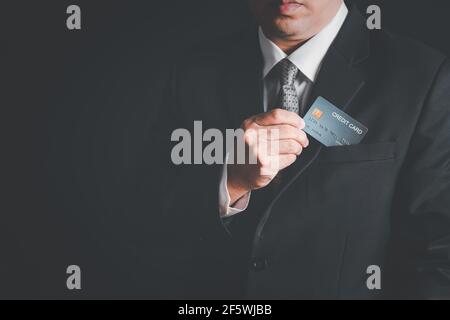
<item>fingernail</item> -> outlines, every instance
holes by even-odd
[[[304,129],[306,125],[305,121],[302,119],[301,120],[301,125],[300,123],[301,129]]]

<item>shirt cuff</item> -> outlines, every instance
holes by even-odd
[[[225,163],[223,167],[221,179],[219,189],[219,209],[221,218],[226,218],[242,212],[246,210],[249,204],[250,200],[251,192],[248,193],[242,197],[231,207],[231,200],[227,186],[227,167],[229,154],[227,154],[225,159]]]

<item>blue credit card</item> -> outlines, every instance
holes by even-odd
[[[304,118],[306,125],[304,131],[324,145],[328,147],[336,146],[355,145],[360,143],[368,132],[368,128],[363,125],[322,97],[318,97]]]

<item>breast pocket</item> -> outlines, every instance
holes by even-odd
[[[396,157],[396,142],[381,142],[383,143],[365,144],[345,146],[340,146],[323,148],[318,159],[318,163],[326,164],[341,163],[369,162],[382,161],[393,161]]]
[[[371,221],[368,217],[376,218],[379,212],[387,212],[394,189],[396,177],[396,142],[383,142],[382,143],[366,144],[337,147],[323,148],[315,164],[308,173],[307,179],[308,183],[307,197],[311,213],[323,219],[337,218],[342,219],[348,218],[346,223],[350,224],[357,222]]]

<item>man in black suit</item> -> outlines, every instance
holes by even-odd
[[[341,0],[248,0],[259,25],[259,29],[199,52],[191,54],[177,64],[172,76],[167,103],[162,109],[159,137],[166,146],[174,128],[192,128],[194,120],[203,120],[203,129],[252,128],[278,129],[279,135],[278,168],[268,174],[263,169],[271,163],[257,152],[258,163],[254,165],[171,166],[164,191],[163,225],[157,242],[154,290],[160,297],[207,298],[343,299],[402,298],[450,298],[450,64],[445,56],[421,44],[381,31],[368,31],[364,18],[354,6],[346,6]],[[305,134],[303,117],[318,96],[323,97],[369,128],[362,143],[348,146],[326,147]],[[381,287],[369,287],[367,281],[374,266],[380,270]],[[170,162],[170,149],[163,152],[165,162]],[[249,148],[253,147],[251,139],[245,139]]]

